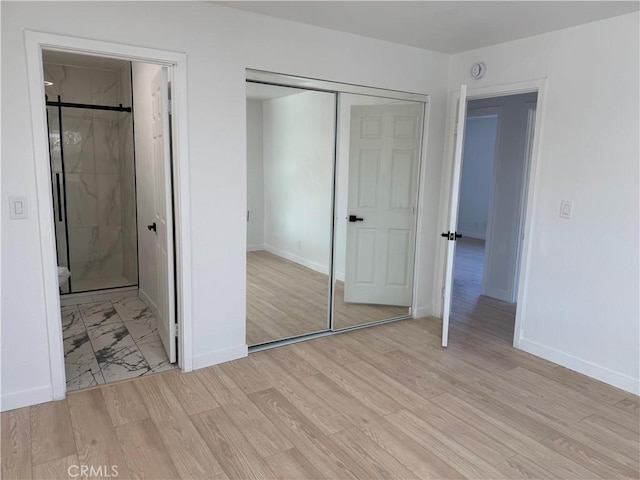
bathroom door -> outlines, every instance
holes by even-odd
[[[446,251],[444,288],[443,292],[442,337],[442,347],[448,346],[449,321],[452,298],[455,251],[460,188],[461,175],[464,140],[464,132],[467,106],[466,85],[461,85],[460,96],[457,111],[456,122],[454,134],[454,152],[450,198],[449,219],[447,225],[448,231],[446,232],[447,236],[443,232],[443,238],[447,243]]]
[[[168,71],[167,67],[162,67],[151,82],[151,99],[152,115],[151,120],[152,144],[151,155],[155,173],[154,220],[155,232],[151,229],[150,233],[155,233],[154,242],[154,254],[157,267],[157,299],[155,299],[158,319],[158,331],[171,363],[175,362],[177,358],[176,345],[177,328],[175,312],[174,252],[173,237],[173,221],[171,173],[171,145],[170,141]]]

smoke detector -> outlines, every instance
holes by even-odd
[[[481,78],[485,75],[486,68],[485,64],[482,62],[477,62],[472,65],[470,71],[472,78],[476,79],[476,80]]]

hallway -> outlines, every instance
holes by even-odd
[[[455,329],[463,329],[475,333],[483,333],[488,334],[503,342],[512,344],[515,318],[516,304],[510,304],[481,294],[482,284],[484,252],[485,241],[463,237],[457,241],[452,308],[450,321],[452,337],[455,341]]]

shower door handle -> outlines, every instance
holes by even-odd
[[[58,221],[61,222],[63,221],[62,212],[61,193],[60,174],[56,172],[56,189],[57,195],[58,217]]]
[[[155,222],[147,226],[148,230],[155,232],[157,232],[156,224]]]

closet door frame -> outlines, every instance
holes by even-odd
[[[416,286],[418,282],[419,270],[421,237],[418,233],[422,230],[421,205],[423,197],[426,152],[429,112],[429,95],[417,93],[399,91],[295,76],[253,69],[246,69],[246,82],[285,87],[292,87],[310,91],[318,91],[335,94],[334,150],[332,188],[332,219],[330,229],[331,240],[330,251],[328,310],[328,330],[286,338],[249,347],[249,352],[257,351],[319,337],[409,318],[416,318],[425,313],[418,310],[416,302]],[[336,240],[337,171],[338,163],[339,133],[340,96],[345,93],[395,100],[417,102],[423,104],[423,115],[420,147],[418,157],[418,164],[415,233],[413,259],[414,264],[413,273],[412,300],[407,315],[336,329],[334,325],[334,304],[335,286]]]

